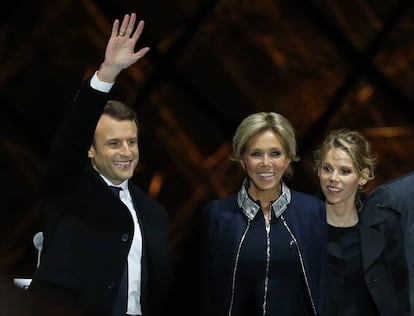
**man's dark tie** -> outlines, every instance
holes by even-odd
[[[111,186],[108,186],[115,195],[116,197],[120,198],[119,192],[124,189],[120,188],[122,187]]]

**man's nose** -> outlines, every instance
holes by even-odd
[[[129,142],[124,142],[121,147],[121,153],[125,155],[130,155],[131,153],[131,149],[128,143]]]

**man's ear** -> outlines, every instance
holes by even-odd
[[[93,145],[91,145],[88,151],[88,158],[94,158],[95,156],[95,149]]]

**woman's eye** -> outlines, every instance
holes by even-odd
[[[322,170],[326,172],[331,172],[332,170],[333,169],[328,166],[322,166]]]
[[[271,156],[274,157],[278,157],[282,155],[283,154],[279,151],[275,151],[271,153]]]

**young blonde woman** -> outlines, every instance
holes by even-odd
[[[325,200],[328,235],[327,315],[332,316],[380,315],[387,316],[395,316],[408,314],[409,307],[408,302],[407,269],[405,260],[401,228],[395,217],[386,212],[378,212],[373,216],[363,216],[364,212],[363,203],[364,199],[363,186],[374,177],[375,159],[372,153],[371,145],[361,133],[352,130],[340,129],[328,134],[319,150],[315,151],[315,165],[320,182],[320,187]]]

